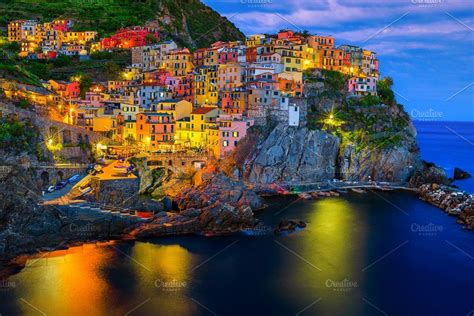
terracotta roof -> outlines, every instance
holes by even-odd
[[[215,107],[199,107],[201,108],[196,108],[198,109],[193,110],[191,114],[205,114],[211,112],[213,110],[218,109]]]

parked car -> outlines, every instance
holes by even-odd
[[[93,168],[88,170],[88,173],[92,175],[95,175],[100,174],[104,172],[101,165],[97,165],[97,164],[93,166]]]
[[[58,190],[64,188],[67,184],[69,182],[65,181],[60,181],[62,182],[58,182],[55,186],[55,189]]]
[[[67,180],[69,184],[70,183],[76,183],[78,180],[79,182],[80,176],[79,174],[76,174],[72,176]]]

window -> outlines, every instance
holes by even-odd
[[[234,137],[239,137],[239,132],[235,131],[232,133],[233,138]]]
[[[229,145],[229,141],[225,140],[223,143],[223,147],[228,147]]]

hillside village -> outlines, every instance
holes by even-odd
[[[249,127],[266,125],[269,119],[292,126],[306,125],[305,73],[317,70],[342,73],[347,78],[346,87],[351,97],[376,96],[379,76],[379,63],[375,53],[360,47],[348,45],[336,45],[333,37],[300,33],[289,30],[282,30],[274,35],[260,34],[248,36],[245,42],[215,42],[209,47],[192,51],[182,47],[172,40],[161,38],[159,31],[152,28],[138,26],[121,29],[108,37],[100,38],[94,30],[72,31],[74,21],[60,20],[44,23],[34,20],[15,20],[8,24],[8,41],[18,43],[20,47],[19,57],[31,60],[54,60],[64,55],[87,61],[93,53],[124,51],[131,52],[131,63],[120,71],[120,80],[92,82],[86,85],[80,73],[71,77],[69,81],[57,80],[42,81],[42,87],[0,79],[0,86],[6,98],[15,101],[24,100],[33,105],[48,108],[52,119],[106,135],[115,142],[137,152],[192,151],[212,153],[215,158],[222,158],[232,152],[237,144],[246,134]]]

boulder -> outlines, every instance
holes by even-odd
[[[417,168],[414,173],[409,180],[409,184],[413,187],[418,187],[424,184],[431,184],[448,185],[452,182],[447,176],[445,171],[441,168],[432,163],[427,162],[423,161]]]
[[[457,167],[454,170],[454,175],[453,179],[456,180],[461,180],[470,178],[471,176],[468,172],[461,169]]]

